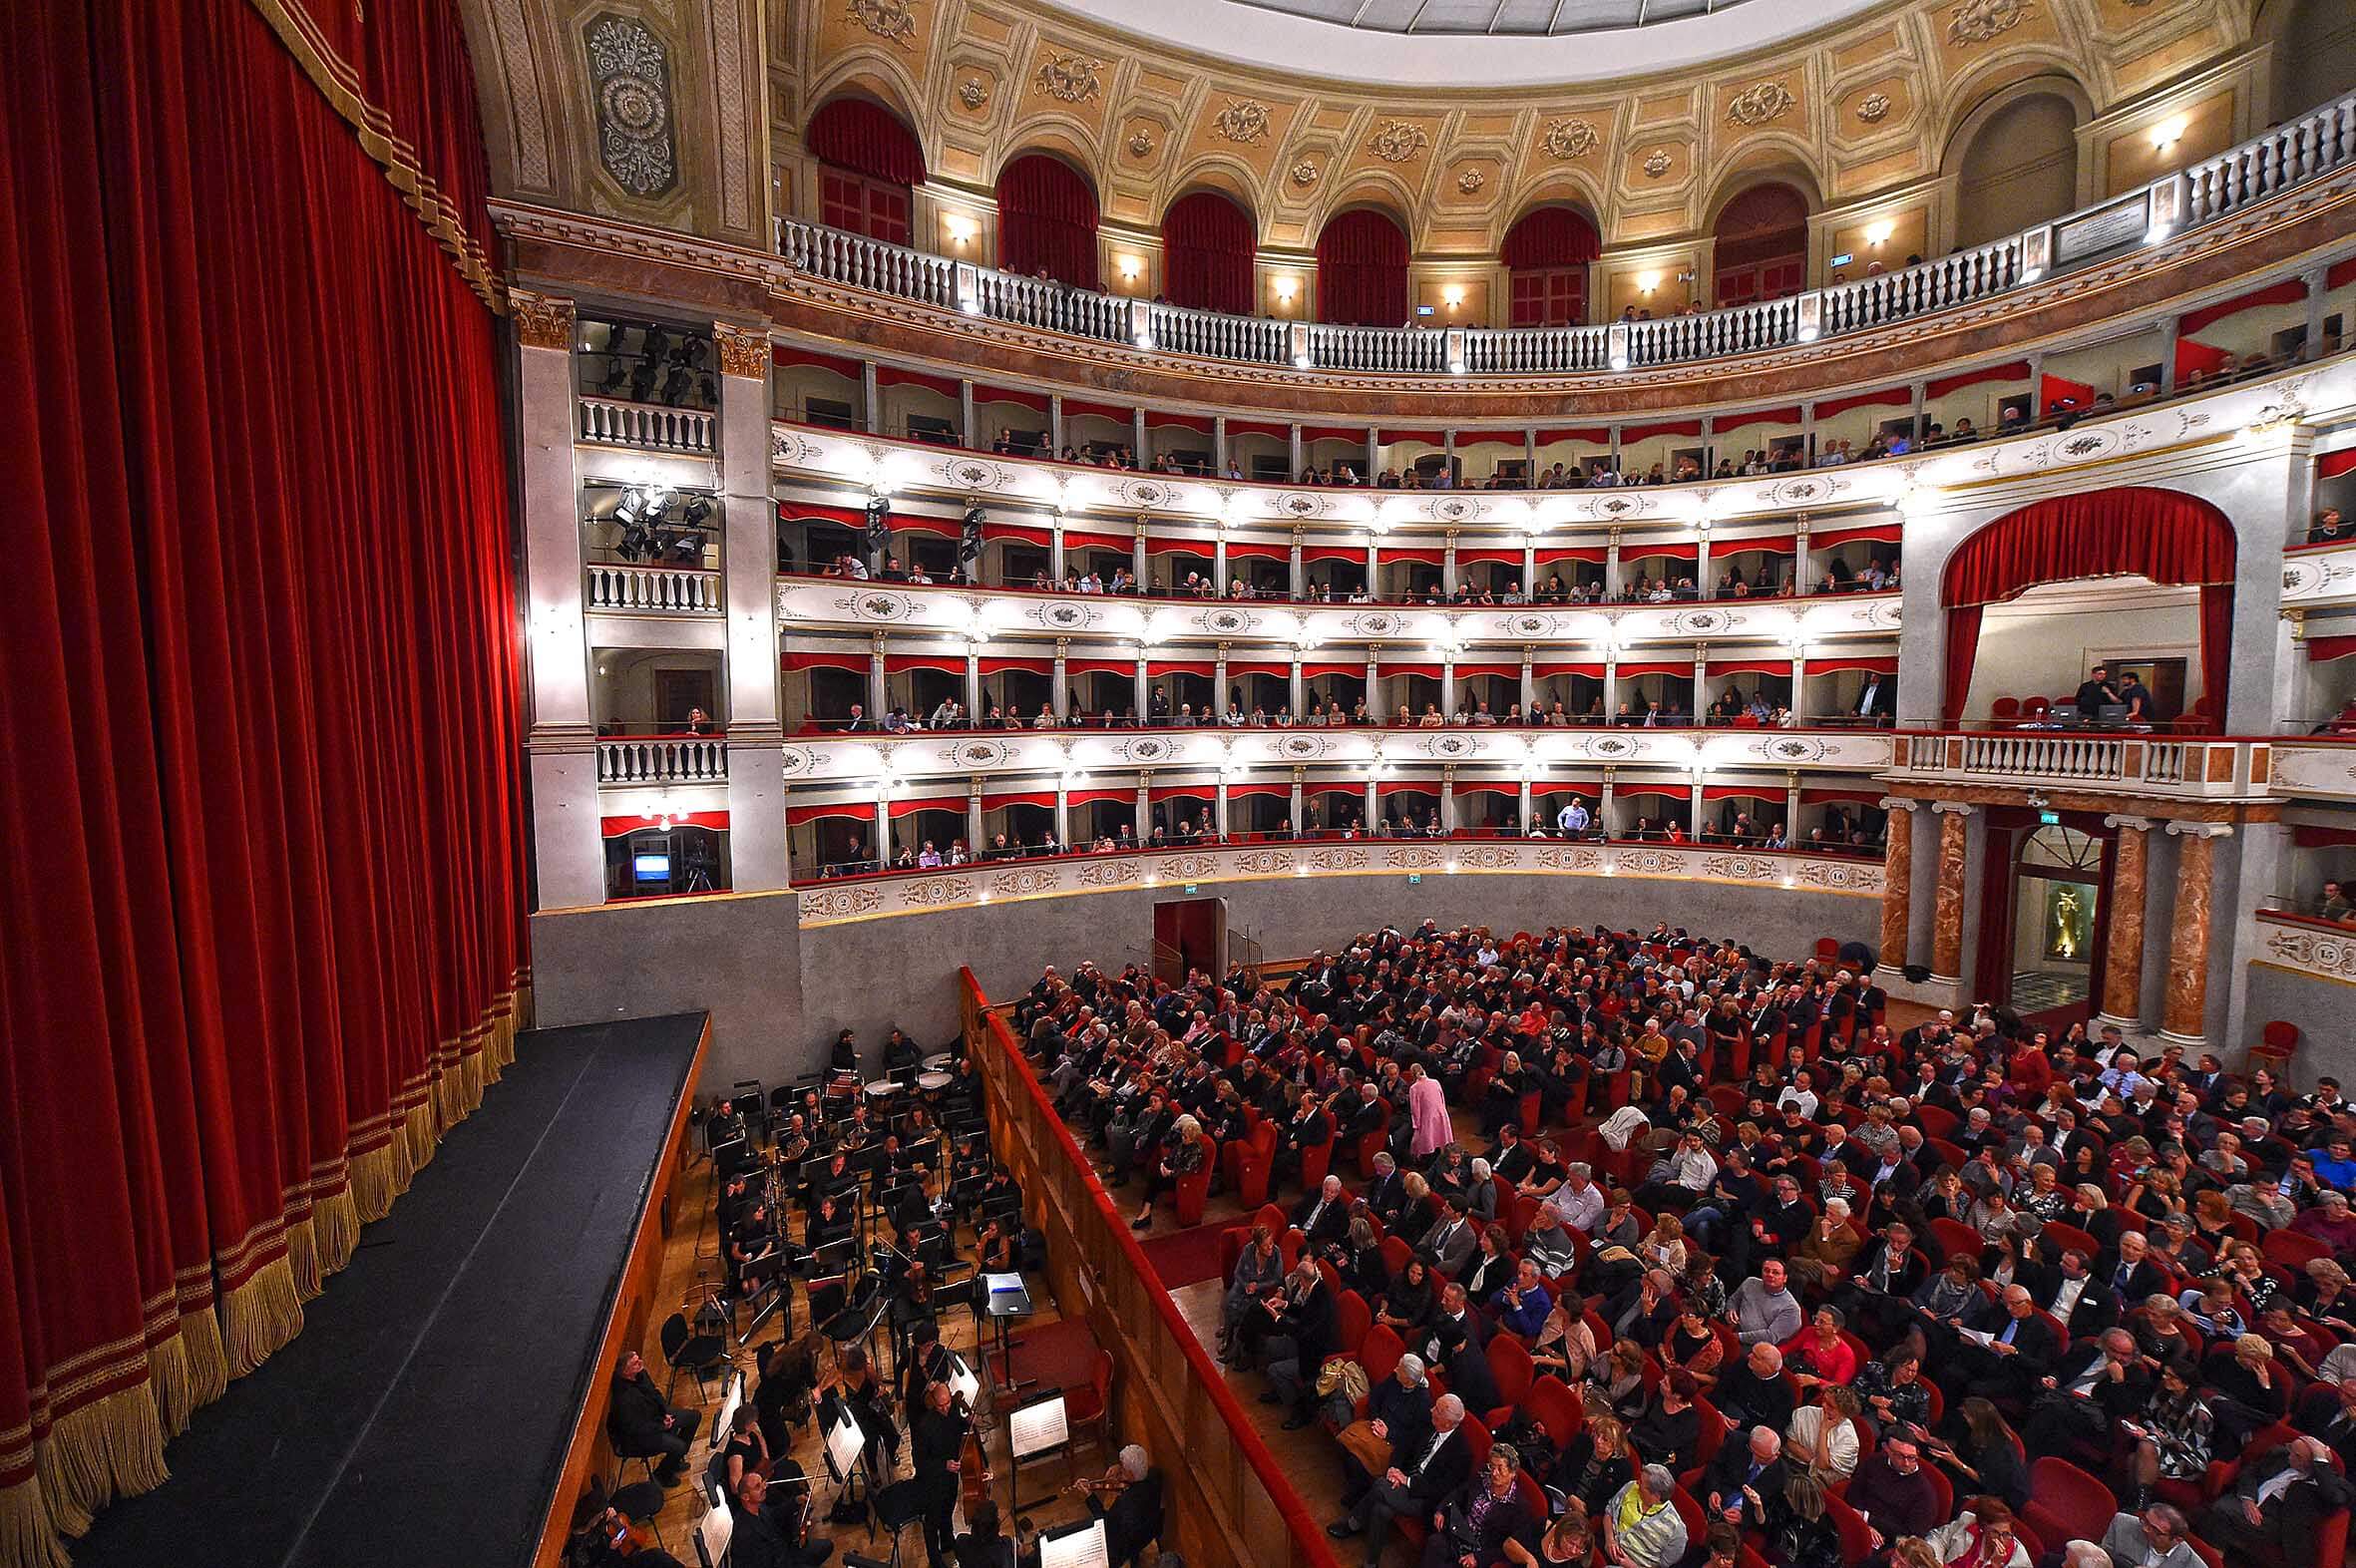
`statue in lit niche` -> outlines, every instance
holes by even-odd
[[[2078,890],[2073,884],[2048,884],[2048,958],[2073,962],[2085,948],[2085,909]]]

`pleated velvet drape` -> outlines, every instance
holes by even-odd
[[[2034,586],[2131,573],[2165,586],[2199,585],[2203,685],[2212,714],[2222,715],[2229,667],[2236,543],[2231,522],[2214,505],[2183,493],[2151,487],[2120,487],[2037,502],[2002,516],[1965,540],[1949,560],[1941,581],[1941,602],[1946,614],[1943,719],[1949,728],[1961,721],[1975,659],[1983,604],[2012,598]]]
[[[526,1006],[515,592],[481,136],[455,5],[260,7],[220,0],[58,0],[11,8],[17,67],[0,133],[0,418],[12,441],[7,609],[0,621],[0,832],[9,846],[0,904],[0,1565],[55,1564],[96,1508],[165,1478],[164,1440],[301,1328],[303,1300],[315,1295],[508,1058]]]
[[[1324,226],[1317,242],[1317,303],[1320,320],[1329,323],[1396,327],[1408,320],[1409,243],[1405,231],[1388,214],[1370,208],[1354,208],[1337,215]]]
[[[1075,288],[1092,290],[1099,286],[1098,203],[1085,179],[1070,166],[1047,154],[1031,154],[1015,159],[1004,168],[997,183],[999,266],[1004,270],[1027,275],[1043,269],[1047,276]]]

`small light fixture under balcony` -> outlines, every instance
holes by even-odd
[[[954,245],[962,250],[978,236],[978,225],[972,217],[953,213],[945,219],[945,225]]]
[[[1300,280],[1292,274],[1278,274],[1272,278],[1272,289],[1277,299],[1282,303],[1289,306],[1297,296]]]
[[[1646,271],[1635,276],[1635,282],[1641,293],[1648,295],[1653,293],[1661,281],[1661,274],[1657,271]]]
[[[1865,238],[1869,246],[1878,248],[1889,240],[1894,233],[1895,225],[1893,221],[1885,219],[1869,225],[1865,231]]]
[[[1116,266],[1122,279],[1126,282],[1134,283],[1143,268],[1142,258],[1133,254],[1123,254],[1116,257]]]
[[[2181,140],[2188,127],[2186,116],[2176,115],[2154,125],[2150,133],[2152,145],[2156,152],[2164,152]]]
[[[1615,353],[1610,356],[1609,363],[1609,368],[1616,372],[1624,372],[1629,368],[1630,362],[1625,353]]]
[[[1442,290],[1443,303],[1447,311],[1452,314],[1462,306],[1465,291],[1461,285],[1449,285]]]

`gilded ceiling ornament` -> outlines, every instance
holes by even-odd
[[[1582,157],[1593,151],[1600,143],[1600,136],[1593,124],[1583,118],[1571,118],[1550,122],[1541,141],[1545,151],[1555,160],[1569,160]]]
[[[913,47],[916,34],[916,22],[908,0],[848,0],[848,13],[866,30],[890,43],[903,47]]]
[[[1243,99],[1227,104],[1213,120],[1214,133],[1233,144],[1249,145],[1266,141],[1271,131],[1271,115],[1267,106],[1257,100]]]
[[[2017,26],[2032,13],[2031,0],[1962,0],[1951,8],[1951,18],[1947,31],[1948,42],[1959,47],[1987,42]]]
[[[980,77],[971,77],[962,83],[958,91],[959,100],[970,110],[980,110],[988,101],[989,89]]]
[[[1321,172],[1313,162],[1305,159],[1293,166],[1289,173],[1290,180],[1296,187],[1307,189],[1314,186],[1320,178]]]
[[[1402,164],[1412,159],[1429,146],[1430,138],[1425,129],[1411,123],[1392,119],[1382,122],[1370,140],[1369,149],[1377,157],[1392,164]]]
[[[1036,90],[1064,103],[1077,104],[1097,97],[1101,90],[1100,72],[1105,62],[1074,53],[1051,55],[1040,64],[1035,80]]]
[[[1642,166],[1644,172],[1649,178],[1657,180],[1666,176],[1674,166],[1673,158],[1665,148],[1656,148],[1647,156]]]
[[[608,14],[594,21],[585,35],[596,105],[598,156],[604,171],[630,196],[649,198],[667,193],[677,182],[676,146],[670,117],[667,51],[661,40],[638,19]]]
[[[521,347],[571,351],[576,318],[574,300],[568,297],[546,295],[520,289],[510,289],[509,300],[517,337]]]
[[[1456,188],[1462,193],[1469,196],[1477,193],[1485,184],[1485,176],[1477,169],[1466,169],[1456,179]]]
[[[1781,82],[1766,81],[1745,89],[1731,100],[1728,107],[1728,122],[1739,127],[1754,127],[1768,123],[1788,112],[1795,103],[1794,97]]]
[[[1857,106],[1857,119],[1868,125],[1878,124],[1891,112],[1892,102],[1886,95],[1876,92],[1866,96]]]
[[[1134,157],[1143,158],[1148,156],[1154,151],[1154,142],[1148,129],[1141,127],[1132,132],[1126,143],[1127,150]]]

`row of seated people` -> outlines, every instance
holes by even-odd
[[[1518,577],[1501,588],[1464,582],[1451,591],[1435,584],[1381,600],[1363,587],[1344,588],[1311,580],[1297,600],[1283,585],[1257,585],[1237,575],[1222,592],[1214,576],[1194,571],[1164,587],[1141,588],[1126,566],[1101,576],[1093,571],[1070,571],[1059,581],[1040,569],[1027,584],[1006,584],[1035,591],[1098,595],[1124,595],[1369,604],[1380,601],[1432,607],[1459,607],[1631,603],[1791,595],[1800,588],[1795,579],[1769,559],[1747,573],[1737,567],[1725,567],[1709,593],[1691,577],[1638,575],[1616,592],[1598,579],[1567,583],[1558,572],[1527,592]],[[1902,587],[1899,559],[1874,555],[1853,571],[1842,557],[1833,556],[1823,564],[1812,590],[1818,594],[1895,591]],[[887,553],[876,573],[856,554],[841,553],[816,574],[828,578],[934,586],[937,582],[919,562]],[[1741,549],[1739,540],[1724,548]]]
[[[1496,826],[1460,826],[1450,832],[1436,813],[1426,820],[1410,810],[1378,821],[1371,833],[1355,813],[1336,826],[1294,830],[1288,817],[1266,833],[1219,834],[1209,819],[1182,818],[1173,828],[1155,827],[1141,845],[1123,823],[1118,830],[1066,848],[1049,828],[1030,841],[1003,833],[993,836],[977,857],[962,838],[950,839],[946,850],[933,840],[904,842],[887,867],[864,854],[864,842],[854,836],[843,853],[824,862],[821,878],[950,868],[1017,859],[1210,845],[1380,838],[1572,838],[1593,842],[1744,846],[1773,851],[1800,850],[1812,854],[1874,856],[1882,852],[1880,832],[1841,816],[1793,841],[1779,822],[1765,826],[1745,812],[1708,823],[1692,834],[1676,819],[1639,815],[1623,833],[1607,835],[1590,820],[1568,823],[1559,820],[1585,814],[1583,806],[1564,807],[1552,832],[1540,818],[1523,831],[1514,812]]]
[[[2291,1568],[2338,1568],[2352,1493],[2342,1473],[2356,1443],[2356,1301],[2348,1284],[2356,1113],[2327,1079],[2295,1099],[2262,1070],[2242,1079],[2173,1049],[2152,1060],[2077,1028],[2059,1039],[1990,1008],[1891,1034],[1869,990],[1827,965],[1774,965],[1676,933],[1437,933],[1373,932],[1286,987],[1051,972],[1017,1009],[1073,1123],[1146,1178],[1146,1201],[1225,1175],[1248,1204],[1297,1175],[1304,1198],[1233,1234],[1223,1353],[1267,1373],[1267,1399],[1336,1429],[1351,1506],[1332,1533],[1365,1536],[1371,1565],[1393,1530],[1423,1542],[1426,1563],[1600,1562],[1642,1568],[1762,1551],[1788,1566],[1932,1555],[1935,1562],[2179,1564],[2229,1553]],[[1492,1139],[1477,1160],[1456,1142],[1450,1104]],[[1477,1528],[1489,1517],[1527,1520],[1509,1540]],[[1482,1466],[1502,1441],[1512,1471]],[[1365,1175],[1352,1193],[1334,1161]]]
[[[1262,705],[1232,701],[1223,713],[1182,700],[1172,704],[1158,689],[1144,721],[1148,727],[1207,728],[1387,727],[1396,729],[1466,727],[1697,727],[1697,720],[1674,693],[1665,698],[1623,701],[1608,715],[1599,696],[1583,711],[1570,711],[1559,699],[1548,705],[1511,703],[1500,716],[1484,698],[1457,704],[1452,714],[1427,701],[1419,717],[1402,703],[1387,720],[1362,700],[1346,712],[1339,701],[1308,703],[1298,719],[1284,703],[1271,713]],[[1089,713],[1076,696],[1062,716],[1046,701],[1031,718],[995,702],[976,717],[957,698],[945,698],[929,712],[890,706],[879,719],[870,719],[863,703],[854,702],[844,718],[816,720],[809,728],[832,733],[918,733],[930,730],[1114,729],[1141,727],[1133,705]],[[1738,688],[1727,687],[1698,722],[1704,727],[1798,728],[1803,723],[1800,714],[1762,687],[1747,696]],[[1883,681],[1835,715],[1817,716],[1808,723],[1886,721],[1894,706],[1894,681]]]

